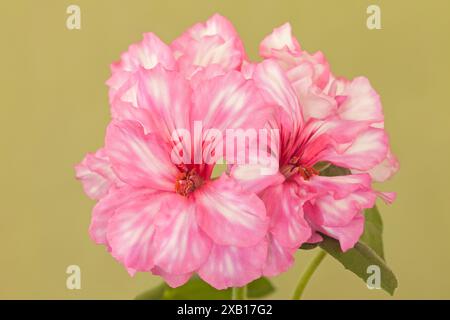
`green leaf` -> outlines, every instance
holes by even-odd
[[[303,243],[300,248],[302,250],[312,250],[316,248],[319,244],[320,243]]]
[[[194,299],[203,300],[227,300],[231,299],[232,293],[231,289],[223,290],[218,290],[212,287],[208,284],[197,277],[194,277],[186,284],[177,288],[172,288],[164,283],[155,288],[138,295],[135,299],[144,300],[196,300]],[[271,283],[267,278],[263,277],[252,282],[248,286],[247,294],[249,298],[260,298],[272,293],[275,289]]]
[[[182,286],[175,288],[171,288],[167,286],[162,299],[165,300],[204,300],[202,299],[214,300],[231,299],[231,293],[226,290],[217,290],[212,287],[201,279],[197,277],[191,280],[186,284]]]
[[[248,285],[248,290],[247,294],[249,298],[260,298],[268,295],[274,292],[275,290],[274,286],[272,284],[267,278],[263,277],[260,278],[252,282]]]
[[[324,241],[320,243],[320,247],[336,259],[347,269],[354,273],[365,282],[370,275],[367,271],[367,268],[372,265],[376,265],[380,268],[381,276],[381,287],[386,291],[392,295],[399,284],[394,274],[384,260],[384,255],[382,237],[383,226],[380,214],[376,206],[374,208],[365,210],[365,217],[366,217],[364,233],[354,248],[342,253],[338,240],[323,235]]]
[[[325,176],[332,176],[330,177],[336,176],[340,176],[347,175],[351,174],[351,171],[349,169],[340,167],[333,165],[328,165],[330,166],[325,166],[325,170],[324,168],[321,172],[320,170],[320,175]]]
[[[161,300],[163,296],[165,289],[166,291],[167,285],[164,283],[163,283],[158,286],[142,293],[135,297],[135,300]]]
[[[358,242],[353,249],[351,249],[344,253],[341,250],[338,241],[328,237],[324,236],[324,241],[321,242],[320,247],[336,259],[347,269],[354,273],[365,282],[370,274],[367,273],[367,268],[372,265],[376,265],[380,268],[381,276],[381,288],[388,292],[392,296],[398,285],[397,279],[392,271],[380,256],[366,244],[362,242]]]
[[[360,240],[366,244],[372,249],[384,260],[383,240],[382,239],[383,225],[381,216],[377,207],[376,206],[370,209],[366,209],[364,214],[365,216],[365,223],[364,232],[360,239]]]

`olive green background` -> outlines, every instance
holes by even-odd
[[[150,274],[139,274],[133,278],[103,248],[90,241],[87,231],[93,202],[83,194],[81,186],[74,178],[73,165],[82,159],[84,154],[101,146],[109,115],[105,82],[109,75],[109,66],[131,43],[139,41],[143,32],[153,31],[168,43],[195,22],[204,21],[216,11],[228,17],[240,33],[250,57],[256,58],[259,41],[275,27],[289,20],[303,48],[309,51],[322,50],[328,58],[335,74],[351,77],[366,75],[381,95],[392,145],[401,162],[401,170],[393,180],[380,186],[384,191],[398,191],[398,199],[392,206],[380,205],[385,224],[385,248],[387,260],[398,276],[400,287],[393,298],[450,298],[450,156],[449,61],[450,1],[307,0],[275,1],[192,1],[146,0],[142,1],[82,0],[0,1],[1,62],[0,191],[0,298],[89,299],[131,298],[161,281]],[[383,299],[391,297],[379,290],[367,290],[366,285],[328,256],[306,289],[305,298]],[[289,298],[300,272],[313,254],[309,252],[298,253],[297,262],[290,271],[273,279],[279,290],[272,298]],[[366,9],[369,4],[379,4],[382,11],[382,30],[367,30],[366,25]],[[66,267],[72,264],[80,265],[82,273],[82,290],[66,290]],[[66,8],[70,3],[81,6],[82,29],[70,31],[66,27]]]

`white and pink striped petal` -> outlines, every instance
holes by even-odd
[[[76,178],[81,181],[84,191],[90,198],[98,200],[107,195],[111,188],[122,185],[122,182],[117,177],[113,170],[112,170],[110,161],[103,148],[94,153],[88,153],[82,161],[82,162],[75,166]]]
[[[298,248],[311,237],[311,229],[308,223],[304,218],[303,205],[306,199],[298,195],[297,183],[290,181],[286,181],[285,183],[267,188],[260,196],[264,203],[270,219],[270,226],[269,231],[279,244],[285,247],[292,248]]]
[[[138,188],[143,187],[160,190],[173,191],[177,175],[179,171],[172,162],[170,156],[170,146],[164,140],[154,133],[145,134],[143,128],[139,123],[132,121],[113,121],[108,127],[106,137],[106,151],[110,159],[114,172],[126,183]]]
[[[151,271],[155,264],[154,258],[158,248],[154,240],[156,229],[155,219],[160,212],[163,203],[168,195],[168,193],[159,193],[143,198],[136,199],[119,208],[109,221],[106,234],[108,242],[111,248],[111,254],[128,269],[132,272],[139,271]]]
[[[168,200],[163,207],[157,221],[157,226],[158,230],[155,239],[158,250],[155,255],[155,261],[156,265],[168,273],[177,275],[190,273],[198,269],[205,262],[209,255],[211,248],[212,242],[206,234],[199,226],[196,215],[196,202],[191,198],[188,199],[177,194],[173,194]]]
[[[253,246],[260,242],[265,236],[268,228],[268,221],[264,204],[255,194],[244,191],[238,183],[224,174],[216,180],[208,182],[195,193],[195,197],[197,208],[197,218],[200,226],[213,240],[216,244],[223,245],[229,245],[243,247]]]
[[[215,14],[204,23],[197,23],[170,44],[176,58],[179,68],[184,75],[189,78],[200,69],[213,65],[220,66],[225,71],[238,70],[246,56],[243,45],[236,31],[230,21],[220,15]]]
[[[217,289],[221,290],[231,287],[241,287],[262,276],[262,272],[267,256],[267,241],[264,239],[254,246],[248,247],[241,247],[214,245],[212,249],[209,257],[205,264],[199,269],[198,273],[201,278]]]

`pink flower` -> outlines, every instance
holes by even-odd
[[[142,42],[131,46],[119,62],[112,65],[112,76],[108,81],[113,122],[107,128],[105,147],[94,156],[88,155],[77,168],[77,176],[82,182],[88,195],[99,200],[93,210],[90,234],[94,242],[106,245],[111,253],[132,274],[138,271],[149,272],[162,276],[172,286],[182,285],[195,273],[217,289],[244,285],[261,276],[267,255],[267,235],[268,221],[264,204],[254,193],[245,190],[226,173],[214,181],[210,178],[213,166],[208,164],[191,164],[196,155],[188,141],[174,139],[173,132],[177,129],[185,129],[192,134],[194,121],[202,120],[203,130],[215,128],[223,132],[230,128],[261,128],[273,109],[265,103],[253,80],[248,80],[238,71],[245,55],[240,40],[231,24],[223,17],[215,15],[204,24],[196,24],[168,47],[153,34],[145,34]],[[214,152],[214,146],[196,138],[193,142],[203,152]],[[174,146],[181,143],[182,147],[178,156],[181,163],[175,164],[172,160]]]
[[[112,120],[107,129],[104,147],[86,157],[76,168],[76,174],[88,196],[98,201],[93,210],[89,232],[95,242],[106,246],[111,253],[130,273],[149,272],[162,277],[173,287],[182,285],[195,273],[217,289],[242,286],[263,275],[276,275],[292,266],[294,252],[305,242],[320,242],[324,234],[339,240],[343,252],[353,247],[362,234],[364,226],[363,210],[374,206],[377,196],[391,203],[396,195],[372,190],[372,181],[385,181],[398,170],[398,162],[390,149],[380,99],[366,78],[360,77],[350,81],[333,75],[323,53],[310,54],[301,49],[288,24],[274,30],[260,45],[260,54],[265,60],[257,65],[248,61],[240,39],[230,22],[221,16],[215,15],[207,21],[193,26],[169,46],[152,33],[144,34],[142,42],[132,45],[111,68],[112,75],[108,81]],[[236,129],[277,129],[280,134],[279,139],[271,135],[270,148],[264,156],[276,162],[280,169],[273,175],[261,175],[262,164],[231,165],[229,171],[216,180],[211,179],[211,173],[223,146],[207,131],[212,128],[221,134]],[[347,176],[321,176],[321,169],[330,164],[346,169]],[[199,120],[202,124],[200,135],[196,130]],[[213,161],[197,162],[198,157]]]
[[[266,60],[256,65],[244,65],[247,77],[252,78],[263,93],[267,103],[279,106],[279,118],[270,125],[281,131],[280,146],[275,150],[271,150],[273,156],[279,160],[280,172],[274,176],[263,176],[252,173],[248,166],[235,166],[230,173],[247,189],[258,193],[265,204],[270,220],[268,237],[269,245],[268,259],[264,274],[275,275],[288,269],[293,262],[293,254],[304,242],[318,242],[322,240],[321,233],[338,239],[343,251],[353,247],[362,234],[364,226],[363,210],[374,206],[377,194],[387,201],[393,201],[393,194],[372,191],[370,174],[375,178],[386,179],[397,170],[398,164],[389,149],[388,139],[383,127],[384,121],[379,97],[364,77],[349,81],[336,78],[330,73],[329,66],[322,53],[310,54],[302,50],[298,42],[291,34],[290,24],[285,24],[263,40],[260,47],[260,53]],[[352,174],[333,177],[321,176],[317,168],[322,163],[329,163],[351,170]]]
[[[366,142],[380,141],[388,138],[384,131],[384,118],[380,98],[367,79],[363,77],[358,77],[351,81],[333,76],[330,71],[328,63],[322,53],[318,52],[312,55],[301,49],[297,41],[291,34],[291,26],[287,23],[275,30],[261,42],[260,49],[260,54],[265,58],[274,60],[283,70],[295,94],[301,105],[302,114],[306,122],[309,118],[324,119],[330,118],[363,122],[370,124],[365,133],[360,135],[353,144],[364,145],[380,150],[377,144]],[[371,168],[361,170],[369,173],[377,181],[384,181],[388,179],[398,171],[399,165],[397,159],[389,149],[381,162],[376,159],[372,159],[366,164]],[[344,166],[352,169],[356,172],[362,172],[349,163],[345,163]],[[371,165],[375,160],[376,166]],[[364,165],[358,163],[357,167]]]

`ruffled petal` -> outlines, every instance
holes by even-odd
[[[299,94],[299,99],[302,103],[303,116],[306,122],[309,118],[324,119],[328,117],[336,112],[337,105],[335,100],[324,94],[314,87],[311,87],[306,89],[304,93]]]
[[[328,81],[329,75],[329,67],[326,61],[317,62],[310,58],[304,59],[299,58],[295,66],[288,70],[286,74],[294,89],[298,98],[301,103],[302,111],[305,122],[310,118],[324,119],[333,115],[337,112],[337,103],[335,98],[326,94],[322,88]],[[311,57],[305,53],[301,57]]]
[[[282,111],[281,115],[282,127],[284,130],[295,134],[303,124],[303,120],[299,103],[297,97],[286,76],[283,71],[275,61],[271,60],[266,60],[257,65],[256,69],[253,75],[256,84],[262,91],[264,98],[268,104],[278,106],[280,107]]]
[[[395,155],[393,154],[391,150],[388,150],[388,152],[385,159],[379,164],[373,168],[368,171],[368,172],[374,180],[374,181],[381,182],[385,181],[391,178],[399,169],[399,162]]]
[[[338,92],[337,94],[342,97],[342,101],[339,106],[338,112],[341,119],[360,121],[369,121],[373,123],[384,123],[384,118],[380,98],[376,91],[372,87],[368,79],[363,77],[359,77],[350,82],[347,82],[342,92]]]
[[[357,214],[347,225],[341,226],[336,226],[330,227],[326,226],[322,226],[321,231],[334,238],[338,240],[342,251],[345,252],[350,249],[354,247],[359,240],[364,230],[364,216],[361,214]]]
[[[229,245],[246,247],[255,245],[263,239],[266,233],[268,225],[264,204],[255,194],[244,191],[236,181],[223,174],[219,179],[209,182],[195,192],[198,222],[202,229],[212,238],[215,243],[222,245]]]
[[[174,70],[176,67],[176,63],[171,49],[153,33],[145,33],[141,42],[131,45],[127,51],[121,55],[121,60],[111,65],[112,76],[108,79],[107,84],[110,88],[109,94],[111,103],[117,99],[122,100],[124,92],[119,90],[139,68],[152,69],[156,66],[159,65],[168,70]]]
[[[75,165],[76,178],[81,181],[84,191],[90,198],[98,200],[106,195],[112,187],[121,185],[121,181],[117,177],[113,171],[109,159],[105,153],[104,149],[100,149],[93,154],[87,154],[80,164]]]
[[[246,57],[243,45],[236,31],[230,21],[220,15],[215,14],[204,23],[199,23],[193,26],[171,44],[180,69],[188,79],[199,69],[213,65],[218,65],[226,71],[228,71],[239,68],[244,58]]]
[[[291,248],[298,248],[311,237],[311,228],[304,218],[303,205],[305,199],[298,194],[298,188],[296,183],[289,181],[279,185],[267,188],[260,196],[266,206],[267,211],[270,218],[270,232],[280,245]]]
[[[307,212],[307,216],[309,220],[314,222],[315,225],[327,226],[331,227],[338,226],[345,226],[359,213],[363,210],[374,206],[376,198],[376,193],[370,190],[366,191],[356,191],[341,199],[336,199],[330,195],[322,196],[318,198],[312,203],[310,203]]]
[[[106,137],[106,151],[111,161],[113,168],[116,173],[122,180],[135,187],[146,187],[159,190],[173,191],[178,171],[172,162],[170,156],[170,146],[155,134],[144,134],[144,129],[139,123],[131,121],[113,121],[108,127]]]
[[[153,118],[150,111],[147,109],[137,107],[137,102],[131,103],[117,100],[111,104],[111,110],[112,118],[119,121],[124,120],[130,120],[138,122],[142,125],[146,134],[151,132],[155,132],[155,127]]]
[[[371,189],[369,175],[348,175],[350,176],[330,177],[314,177],[309,181],[303,181],[304,184],[315,184],[316,189],[313,198],[306,202],[304,206],[305,217],[315,232],[318,231],[336,239],[340,242],[341,248],[345,251],[352,247],[359,239],[363,231],[364,225],[364,217],[362,213],[364,209],[371,208],[375,205],[376,197],[376,192]],[[340,187],[341,191],[337,191]]]
[[[281,26],[274,29],[272,33],[264,38],[260,45],[259,51],[261,56],[265,58],[273,58],[278,52],[285,51],[290,54],[294,56],[300,54],[301,48],[296,38],[292,36],[291,24],[286,23]]]
[[[348,174],[350,175],[336,176],[312,176],[308,181],[302,180],[301,183],[301,187],[307,189],[307,192],[313,193],[317,196],[330,194],[336,199],[341,199],[356,191],[361,190],[370,190],[372,181],[368,174]]]
[[[352,143],[347,145],[339,145],[332,151],[321,158],[326,160],[343,167],[365,171],[373,168],[384,160],[388,151],[388,137],[383,129],[369,128],[368,130],[356,137]]]
[[[214,245],[212,249],[209,257],[205,264],[199,269],[198,273],[201,278],[215,288],[221,290],[230,287],[240,287],[245,285],[252,281],[261,277],[263,268],[267,257],[267,240],[262,240],[257,245],[243,248],[241,247]]]
[[[266,263],[263,272],[264,276],[275,276],[282,273],[286,271],[293,265],[294,261],[294,255],[298,248],[293,248],[283,247],[273,236],[269,235],[269,242],[268,253]]]
[[[300,55],[294,57],[289,64],[285,61],[287,76],[295,88],[299,90],[298,93],[304,92],[306,87],[313,87],[320,90],[322,92],[328,86],[331,76],[330,67],[323,53],[319,51],[313,54],[310,54],[303,50]],[[284,65],[282,61],[276,60],[282,65]],[[303,83],[303,86],[299,85]]]

